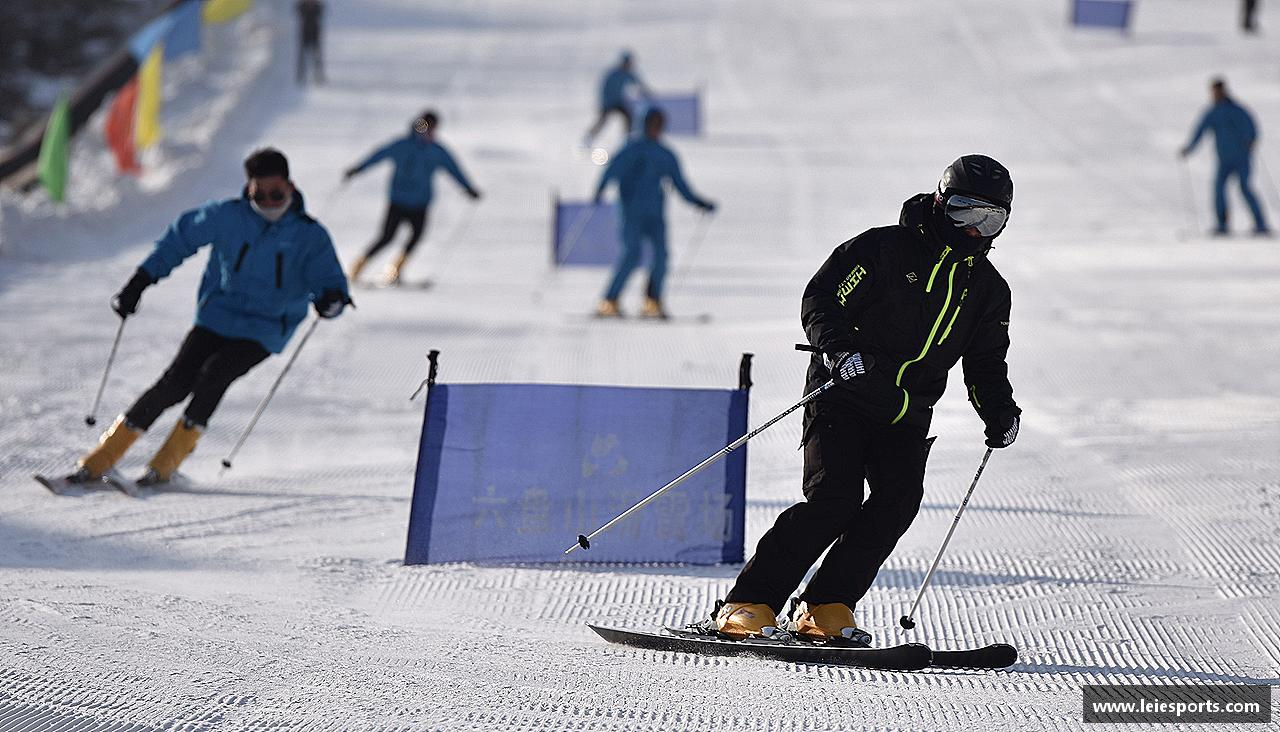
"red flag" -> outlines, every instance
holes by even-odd
[[[135,158],[135,111],[138,93],[138,80],[136,76],[118,91],[108,113],[105,123],[105,136],[107,144],[114,154],[120,172],[136,175],[142,171]]]

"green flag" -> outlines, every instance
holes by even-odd
[[[68,97],[64,94],[60,97],[51,114],[42,141],[38,161],[38,178],[48,192],[51,199],[57,202],[63,202],[68,175],[68,152],[70,132]]]

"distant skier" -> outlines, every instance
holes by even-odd
[[[66,479],[73,484],[91,482],[106,474],[164,411],[190,397],[183,415],[152,460],[140,484],[166,483],[190,453],[229,386],[273,353],[280,353],[306,315],[309,303],[321,318],[336,318],[350,302],[346,280],[325,227],[305,213],[303,198],[290,179],[287,158],[275,148],[255,150],[243,163],[248,182],[240,197],[209,203],[181,214],[158,241],[124,288],[112,300],[112,309],[123,319],[135,314],[142,293],[207,244],[212,248],[199,288],[195,323],[165,373],[101,436],[99,445],[78,461],[77,471]]]
[[[814,353],[808,369],[806,393],[834,378],[841,387],[806,405],[802,436],[804,455],[803,492],[806,500],[784,511],[765,535],[715,615],[710,628],[737,639],[760,635],[765,626],[775,626],[788,598],[823,551],[830,549],[790,616],[794,632],[814,638],[859,639],[853,611],[920,507],[930,439],[926,437],[935,403],[943,395],[949,370],[961,359],[968,398],[985,425],[986,446],[1007,448],[1018,435],[1020,415],[1007,374],[1006,355],[1009,344],[1010,289],[988,258],[994,240],[1005,228],[1014,195],[1009,171],[986,155],[965,155],[945,169],[935,192],[918,194],[904,203],[898,225],[873,228],[838,246],[809,282],[801,302],[801,319]]]
[[[1242,28],[1244,32],[1252,34],[1257,32],[1257,28],[1255,20],[1256,13],[1258,6],[1258,0],[1243,0],[1242,13]]]
[[[643,136],[632,139],[613,159],[602,173],[593,201],[599,206],[606,185],[617,180],[621,204],[621,233],[623,248],[604,298],[597,308],[597,315],[603,317],[621,317],[618,300],[629,276],[640,263],[643,239],[650,242],[652,255],[642,316],[665,319],[667,315],[662,302],[663,285],[667,266],[667,246],[663,181],[668,180],[686,201],[708,213],[715,210],[715,204],[695,194],[684,181],[676,155],[659,140],[665,124],[664,112],[654,107],[645,115]]]
[[[586,135],[584,143],[589,147],[604,125],[611,114],[616,113],[621,116],[624,123],[625,134],[630,136],[632,128],[632,116],[629,95],[633,87],[646,99],[652,99],[652,94],[634,71],[634,59],[630,51],[624,51],[620,57],[618,65],[608,70],[601,81],[598,118]]]
[[[430,204],[433,198],[433,175],[440,167],[451,175],[471,199],[476,200],[482,196],[464,174],[448,150],[435,140],[440,118],[434,110],[426,110],[415,119],[407,136],[394,140],[375,151],[361,163],[344,172],[345,181],[383,160],[390,160],[395,164],[389,190],[389,203],[380,235],[352,265],[349,278],[355,283],[370,259],[390,243],[402,223],[409,223],[411,234],[402,252],[392,264],[385,277],[385,284],[399,284],[405,264],[424,234]]]
[[[298,17],[299,39],[297,62],[297,80],[299,85],[305,84],[307,67],[309,61],[316,83],[325,83],[325,78],[323,69],[322,40],[322,21],[325,8],[322,0],[297,0],[296,11]]]
[[[1226,189],[1228,180],[1232,175],[1236,178],[1254,221],[1254,234],[1262,236],[1268,235],[1269,231],[1260,203],[1249,183],[1252,152],[1257,139],[1257,130],[1253,119],[1249,112],[1228,95],[1225,80],[1219,78],[1212,81],[1210,89],[1213,103],[1203,115],[1190,141],[1180,152],[1183,157],[1189,156],[1206,131],[1212,131],[1215,139],[1218,163],[1214,184],[1214,204],[1217,221],[1215,235],[1229,234]]]

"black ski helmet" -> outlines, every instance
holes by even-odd
[[[1008,170],[998,162],[985,155],[972,154],[960,157],[945,169],[938,184],[937,192],[939,199],[944,199],[952,193],[968,194],[998,204],[1011,212],[1013,197],[1013,183]]]

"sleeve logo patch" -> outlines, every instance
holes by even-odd
[[[915,272],[910,272],[905,275],[908,282],[913,284],[917,282],[918,278]]]
[[[848,295],[852,293],[866,274],[865,268],[861,265],[857,265],[853,269],[842,282],[838,288],[837,293],[837,298],[841,306],[846,305]]]

